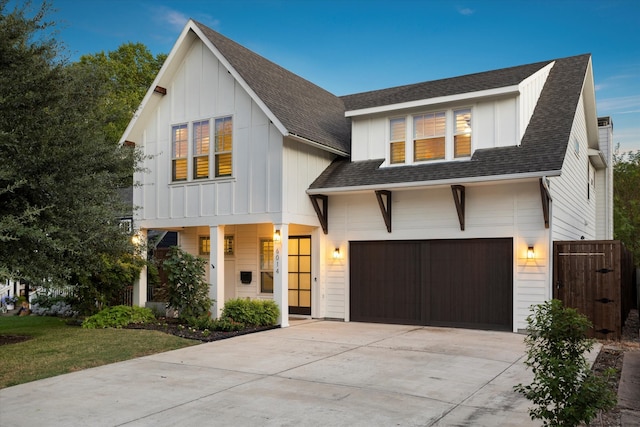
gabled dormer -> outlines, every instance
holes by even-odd
[[[480,149],[519,145],[554,62],[548,61],[535,64],[382,90],[343,97],[347,109],[346,116],[352,119],[353,136],[352,147],[352,161],[359,161],[385,157],[381,167],[424,164],[449,161],[469,161],[476,150]]]

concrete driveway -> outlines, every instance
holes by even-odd
[[[456,329],[306,320],[292,322],[291,327],[233,338],[64,375],[0,390],[0,426],[199,426],[204,425],[227,426],[518,426],[534,425],[527,413],[528,401],[512,391],[514,385],[532,379],[523,364],[525,347],[522,334]]]

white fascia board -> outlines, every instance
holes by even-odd
[[[392,104],[356,110],[346,111],[345,117],[351,117],[375,114],[383,113],[400,110],[439,104],[475,100],[482,98],[515,94],[519,93],[519,85],[512,85],[498,88],[446,96],[424,99],[402,103]]]
[[[330,147],[308,139],[301,136],[289,133],[287,136],[292,139],[297,141],[311,146],[326,151],[339,155],[343,157],[349,157],[349,153],[336,149]]]
[[[191,27],[190,29],[193,31],[210,50],[214,55],[223,65],[240,85],[249,95],[270,120],[282,134],[284,136],[288,136],[289,132],[281,122],[258,96],[222,54],[194,23],[191,19],[187,25]]]
[[[472,177],[460,179],[449,179],[429,181],[424,181],[384,184],[379,184],[359,186],[313,189],[306,189],[308,195],[323,194],[353,193],[378,190],[404,190],[425,188],[441,186],[489,183],[501,181],[514,181],[529,180],[535,178],[540,178],[560,176],[561,172],[559,169],[555,171],[547,171],[517,174]]]
[[[605,157],[601,151],[594,149],[590,148],[589,147],[588,152],[589,159],[592,165],[597,169],[606,169],[607,165],[607,163]]]
[[[120,140],[120,144],[123,144],[127,139],[135,125],[141,113],[145,108],[154,94],[154,91],[157,85],[163,86],[160,83],[167,71],[170,67],[185,41],[191,29],[195,24],[190,20],[185,26],[169,54],[167,57],[153,82],[149,88],[142,101],[128,125]]]

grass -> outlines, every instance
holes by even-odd
[[[76,371],[197,344],[193,341],[156,331],[127,329],[84,329],[77,326],[68,326],[63,319],[52,317],[28,316],[24,317],[12,316],[2,316],[0,320],[0,335],[26,335],[33,338],[23,342],[5,345],[0,345],[0,389],[11,386]]]

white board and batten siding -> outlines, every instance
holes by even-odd
[[[579,101],[580,105],[577,109],[566,153],[561,175],[549,178],[552,201],[551,228],[552,240],[579,240],[583,238],[587,240],[592,240],[596,238],[596,214],[597,186],[593,186],[589,179],[590,163],[588,156],[588,147],[586,127],[582,95]]]
[[[144,228],[207,225],[231,223],[270,222],[275,214],[281,215],[283,202],[282,185],[282,135],[268,119],[264,113],[207,48],[199,41],[195,41],[172,77],[166,94],[157,105],[156,111],[144,123],[142,146],[147,157],[143,166],[151,173],[138,173],[135,178],[144,185],[134,191],[134,204],[145,208],[137,211],[137,219]],[[233,116],[233,177],[227,178],[207,179],[176,183],[171,183],[171,125],[189,124],[189,168],[188,177],[192,176],[192,153],[191,126],[194,121],[219,118],[226,116]]]
[[[389,119],[432,111],[440,111],[451,108],[472,107],[473,150],[498,147],[519,145],[532,115],[540,95],[553,64],[551,63],[521,82],[519,86],[519,95],[505,97],[497,99],[476,100],[469,104],[459,102],[454,105],[433,107],[426,107],[387,114],[367,117],[352,117],[352,161],[358,161],[387,158],[389,130]],[[412,135],[407,133],[407,144],[411,142]],[[452,122],[447,125],[452,128]]]
[[[607,168],[596,171],[596,193],[598,197],[597,212],[597,227],[596,240],[609,240],[613,239],[613,125],[609,119],[605,125],[599,127],[599,148],[607,162]]]
[[[544,227],[538,181],[504,183],[492,185],[471,185],[466,187],[466,213],[465,230],[461,231],[450,187],[443,187],[393,192],[392,223],[392,233],[388,233],[373,192],[331,196],[329,215],[329,234],[324,237],[325,255],[322,259],[321,274],[325,296],[325,317],[349,320],[349,288],[348,253],[350,241],[458,239],[489,238],[502,237],[513,238],[514,304],[514,331],[526,327],[525,319],[531,305],[543,302],[549,296],[548,235]],[[528,245],[534,245],[536,250],[536,260],[525,259]],[[329,255],[336,247],[341,249],[342,258],[335,260]]]

